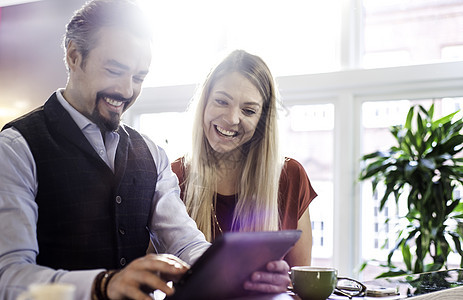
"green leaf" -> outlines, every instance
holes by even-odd
[[[434,115],[434,102],[433,102],[428,111],[428,115],[431,120],[432,120],[432,119]]]
[[[403,244],[402,247],[402,254],[404,262],[407,268],[407,270],[411,270],[412,269],[411,256],[412,258],[409,246],[407,244]]]
[[[459,111],[456,111],[448,115],[444,116],[439,119],[432,122],[432,128],[434,129],[442,125],[443,124],[450,122],[453,118]]]
[[[421,116],[418,113],[417,118],[417,128],[416,132],[414,136],[416,141],[416,149],[418,152],[418,156],[421,156],[425,149],[423,149],[422,144],[423,144],[423,140],[426,134],[425,131],[425,125],[424,125],[426,122],[422,120]]]
[[[368,265],[369,264],[368,261],[364,261],[359,268],[359,272],[362,272]]]
[[[441,151],[443,151],[448,153],[451,155],[453,155],[462,150],[460,147],[460,149],[456,148],[458,146],[462,144],[463,142],[463,135],[458,135],[451,137],[449,140],[441,145]]]
[[[448,232],[448,234],[452,237],[455,247],[456,252],[463,258],[463,252],[461,244],[462,240],[462,238],[456,233],[452,232]]]
[[[380,274],[379,276],[375,277],[376,279],[388,277],[393,277],[400,276],[408,274],[410,274],[403,270],[401,270],[391,271],[393,270],[386,272]]]
[[[384,151],[377,151],[372,153],[364,155],[362,158],[363,161],[368,160],[373,158],[382,157],[386,157],[386,158],[390,155],[387,153],[382,152]]]
[[[369,164],[363,171],[361,175],[361,179],[366,179],[371,177],[377,174],[386,173],[387,173],[389,166],[390,168],[393,164],[391,162],[383,161],[376,161],[376,162]]]
[[[411,177],[413,173],[418,167],[418,163],[415,161],[411,161],[405,165],[405,176],[409,178]]]
[[[412,106],[409,110],[407,115],[404,127],[408,129],[411,129],[411,125],[414,113],[414,106]]]
[[[432,159],[428,159],[424,158],[424,159],[419,160],[418,165],[425,170],[434,172],[433,171],[436,169],[436,164]]]

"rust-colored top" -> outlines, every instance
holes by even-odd
[[[282,221],[282,229],[296,229],[298,221],[307,208],[310,203],[317,195],[312,187],[309,179],[302,165],[297,161],[290,158],[286,158],[280,178],[279,185],[279,204],[280,218]],[[225,232],[231,230],[233,214],[237,199],[235,195],[223,195],[217,194],[216,215],[221,229]],[[178,176],[181,193],[181,198],[184,198],[185,179],[186,171],[183,157],[176,160],[171,164],[173,172]],[[216,237],[221,234],[217,226],[213,226],[216,232],[212,235]]]

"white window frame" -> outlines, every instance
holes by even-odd
[[[361,108],[364,101],[441,98],[446,97],[463,97],[463,61],[374,69],[359,69],[361,37],[359,34],[361,26],[360,9],[351,9],[361,5],[361,0],[347,0],[344,2],[340,52],[341,62],[344,70],[330,73],[280,77],[276,78],[283,101],[286,106],[301,104],[316,104],[333,103],[335,108],[334,147],[334,177],[333,181],[334,191],[334,217],[333,266],[338,269],[339,274],[361,278],[361,274],[356,273],[362,259],[361,189],[358,181],[361,138]],[[181,85],[179,86],[145,88],[134,106],[128,110],[124,117],[125,122],[137,128],[139,115],[144,113],[181,112],[185,110],[197,87],[196,85]]]

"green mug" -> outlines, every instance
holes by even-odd
[[[290,273],[293,290],[302,300],[326,300],[333,292],[337,283],[337,270],[333,268],[302,266],[296,266],[291,268],[291,273]]]

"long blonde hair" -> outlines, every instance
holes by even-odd
[[[263,99],[262,113],[253,137],[247,143],[242,146],[243,160],[241,165],[242,175],[239,182],[238,200],[235,209],[232,224],[232,231],[274,231],[280,229],[280,221],[278,207],[278,189],[283,160],[279,153],[277,119],[277,91],[274,80],[268,67],[260,57],[248,53],[242,50],[235,50],[230,54],[209,73],[200,91],[194,99],[194,115],[191,153],[186,155],[185,163],[186,167],[185,201],[188,211],[208,240],[212,239],[211,234],[213,229],[212,212],[216,200],[217,182],[217,163],[219,159],[207,140],[203,128],[204,112],[210,92],[217,80],[230,73],[237,72],[247,78],[259,91]]]

